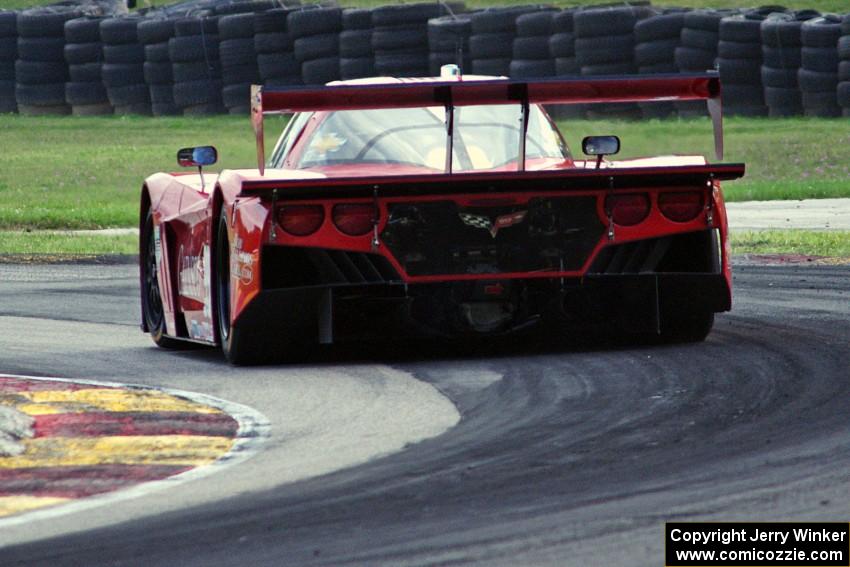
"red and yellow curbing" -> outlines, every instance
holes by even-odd
[[[166,478],[216,461],[231,452],[239,432],[239,422],[221,409],[181,396],[157,390],[105,385],[84,384],[61,380],[33,379],[0,375],[0,403],[32,419],[31,429],[18,440],[19,453],[0,457],[0,518]]]

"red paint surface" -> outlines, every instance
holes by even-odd
[[[169,435],[193,435],[235,437],[238,430],[238,423],[227,414],[203,414],[187,412],[129,412],[125,413],[107,412],[93,412],[80,414],[60,414],[36,416],[34,426],[35,437],[75,437]]]
[[[43,497],[80,498],[112,491],[143,482],[160,480],[194,468],[190,466],[147,465],[101,465],[81,467],[47,467],[23,469],[0,469],[0,496],[29,495]]]

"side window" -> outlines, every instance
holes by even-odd
[[[289,121],[276,145],[269,163],[269,167],[279,168],[283,167],[286,156],[288,155],[293,145],[309,120],[313,116],[313,112],[303,112],[295,115]]]

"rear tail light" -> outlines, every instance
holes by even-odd
[[[325,214],[323,206],[319,205],[286,205],[281,207],[277,211],[277,217],[278,223],[284,231],[295,236],[306,236],[312,234],[318,230],[323,223]]]
[[[334,206],[332,216],[334,225],[343,233],[350,236],[360,236],[366,234],[371,231],[376,220],[376,207],[372,204],[341,204]]]
[[[685,222],[690,221],[697,217],[704,207],[704,198],[702,193],[697,191],[690,191],[688,192],[673,192],[661,193],[658,198],[658,205],[660,210],[665,217],[676,222]]]
[[[609,195],[606,200],[606,208],[610,213],[614,223],[621,226],[630,226],[635,225],[643,221],[648,215],[650,211],[650,202],[647,194],[621,194],[621,195]]]

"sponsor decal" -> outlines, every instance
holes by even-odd
[[[237,280],[244,285],[248,285],[252,283],[254,278],[254,266],[257,254],[257,251],[249,253],[242,250],[242,246],[243,242],[241,238],[237,237],[234,242],[234,249],[231,258],[231,278]]]
[[[213,331],[212,327],[208,321],[199,321],[192,319],[189,326],[189,333],[192,338],[198,340],[213,341]]]
[[[161,240],[160,227],[156,226],[153,231],[154,242],[155,248],[155,258],[157,269],[161,265],[162,247]]]
[[[520,211],[498,216],[492,219],[487,216],[461,212],[459,215],[463,223],[474,228],[481,228],[486,230],[490,233],[492,238],[496,238],[500,229],[507,228],[523,222],[526,216],[528,211]]]
[[[206,299],[211,296],[211,275],[207,267],[210,263],[210,252],[209,247],[205,245],[201,256],[184,254],[182,245],[179,254],[180,261],[179,284],[180,295],[204,303],[204,315],[211,318],[211,306],[207,304]]]

